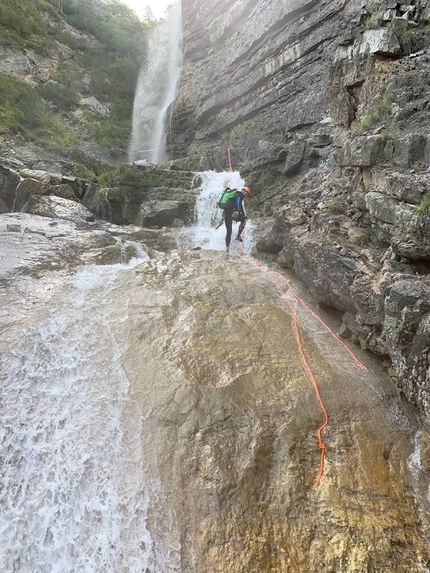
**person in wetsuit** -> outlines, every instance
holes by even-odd
[[[235,240],[242,240],[242,233],[246,225],[247,217],[244,208],[244,198],[250,195],[251,191],[248,187],[243,187],[241,191],[238,191],[234,189],[224,188],[223,193],[223,197],[220,202],[220,207],[222,207],[224,211],[223,215],[226,228],[226,239],[225,237],[226,251],[229,252],[232,233],[232,225],[233,221],[240,223],[239,230]]]
[[[249,187],[243,187],[236,198],[236,207],[233,213],[232,217],[235,221],[240,223],[239,229],[235,239],[239,241],[243,240],[242,234],[246,226],[247,218],[244,207],[244,198],[250,196],[251,192]]]

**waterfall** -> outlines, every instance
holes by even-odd
[[[125,272],[147,258],[145,254],[126,265],[86,267],[72,278],[58,303],[40,323],[27,329],[17,340],[10,355],[2,361],[2,387],[0,445],[0,570],[4,573],[56,573],[141,572],[178,571],[178,545],[171,533],[169,542],[157,540],[147,527],[148,512],[155,499],[162,495],[159,477],[148,470],[143,444],[142,415],[129,392],[129,381],[121,363],[121,352],[111,326],[127,319],[126,310],[118,307],[118,297],[114,298],[119,272]]]
[[[138,79],[134,103],[133,116],[132,138],[129,153],[129,162],[148,161],[155,164],[161,163],[164,159],[166,134],[165,130],[168,113],[175,96],[180,75],[182,55],[181,50],[182,25],[181,16],[181,4],[178,0],[170,9],[165,20],[155,25],[151,33],[147,63],[141,68]]]
[[[195,223],[191,228],[183,229],[178,240],[178,246],[185,248],[194,248],[199,247],[203,249],[225,250],[225,239],[226,231],[222,217],[222,210],[217,206],[223,187],[228,186],[240,189],[246,184],[239,172],[221,172],[207,171],[196,174],[196,180],[200,178],[200,192],[196,200],[195,215]],[[244,244],[235,241],[234,237],[237,230],[234,222],[231,250],[240,250],[244,247],[245,252],[250,252],[254,244],[252,220],[247,221]]]

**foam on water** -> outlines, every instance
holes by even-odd
[[[238,172],[221,172],[207,171],[195,175],[201,179],[200,192],[196,200],[195,219],[195,224],[190,228],[183,230],[178,241],[180,247],[191,248],[199,247],[203,249],[225,250],[225,238],[226,232],[225,225],[218,226],[222,221],[222,210],[217,206],[223,187],[228,186],[240,189],[246,184]],[[244,247],[246,252],[250,252],[253,245],[253,226],[252,221],[248,220],[245,233]],[[231,249],[242,250],[242,243],[234,240],[239,224],[233,223],[233,231]]]
[[[143,259],[136,259],[127,265],[100,266],[83,269],[71,281],[67,301],[61,310],[55,310],[41,323],[24,331],[9,354],[2,362],[1,381],[2,385],[0,445],[0,570],[4,573],[44,573],[109,572],[150,573],[179,571],[178,543],[174,536],[165,536],[162,548],[147,528],[148,509],[162,493],[158,476],[147,474],[142,443],[143,417],[129,394],[129,382],[121,364],[121,353],[111,329],[112,322],[123,317],[112,317],[110,297],[119,271],[135,265]]]

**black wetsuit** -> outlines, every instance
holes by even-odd
[[[226,228],[226,237],[225,242],[227,250],[230,245],[231,241],[232,229],[233,217],[233,213],[235,213],[235,217],[234,220],[240,222],[240,225],[238,233],[236,237],[239,241],[241,238],[240,236],[243,231],[246,225],[246,221],[247,219],[243,203],[244,196],[242,192],[238,192],[236,197],[230,206],[228,203],[224,210],[224,220]]]
[[[236,201],[236,206],[237,214],[235,218],[236,221],[240,222],[240,224],[236,239],[241,240],[241,236],[244,229],[245,229],[247,218],[244,208],[243,200],[244,196],[242,192],[239,192]]]
[[[225,240],[226,248],[229,248],[231,242],[232,228],[232,221],[233,221],[232,217],[234,210],[234,208],[225,208],[224,211],[224,220],[226,228],[226,236]]]

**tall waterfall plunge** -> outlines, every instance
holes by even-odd
[[[146,64],[142,66],[137,83],[133,113],[132,139],[129,151],[129,162],[147,161],[157,164],[163,161],[165,152],[166,124],[168,120],[168,111],[175,97],[178,82],[180,75],[182,57],[181,50],[182,23],[181,16],[181,4],[178,0],[170,9],[166,20],[154,27],[150,38],[148,60]]]

